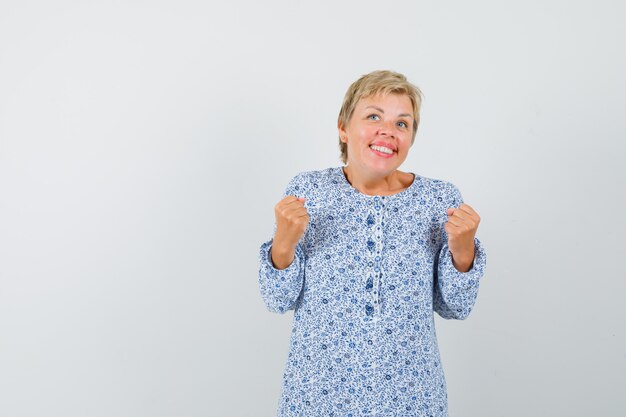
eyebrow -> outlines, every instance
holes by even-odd
[[[381,109],[381,108],[371,105],[367,106],[366,105],[366,109],[368,108],[372,108],[384,114],[384,110]],[[400,117],[411,117],[411,115],[409,114],[401,114],[397,116]]]

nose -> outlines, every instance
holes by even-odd
[[[379,130],[379,134],[389,136],[395,136],[395,126],[393,122],[394,121],[388,120],[390,121],[384,121],[378,126],[380,126]]]

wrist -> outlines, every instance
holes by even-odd
[[[454,258],[454,256],[453,255],[452,260],[453,266],[460,272],[467,272],[472,268],[473,264],[473,257],[468,260],[462,259],[464,260],[458,260]]]
[[[270,255],[272,264],[275,268],[280,270],[285,269],[291,265],[295,258],[295,247],[284,246],[280,244],[273,245],[270,250]]]
[[[285,242],[279,239],[279,240],[274,239],[273,243],[272,244],[272,252],[276,253],[278,255],[286,255],[295,252],[296,246],[297,245],[292,245]]]
[[[295,258],[295,254],[283,253],[275,253],[272,247],[271,252],[271,261],[274,267],[275,268],[280,270],[285,269],[291,265]]]
[[[462,251],[464,252],[455,251],[454,253],[451,251],[452,262],[455,268],[460,272],[465,272],[469,271],[472,267],[475,256],[475,248],[473,245],[471,251]]]

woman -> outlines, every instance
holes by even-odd
[[[347,91],[338,121],[341,156],[346,166],[300,173],[291,180],[282,199],[275,206],[276,223],[274,237],[261,245],[259,283],[262,296],[269,310],[282,313],[294,308],[293,328],[278,412],[278,416],[447,416],[446,385],[436,339],[433,310],[446,319],[465,319],[472,309],[486,262],[485,252],[475,235],[480,219],[475,210],[463,202],[460,192],[452,183],[398,170],[413,144],[419,120],[421,92],[400,74],[388,71],[376,71],[359,78]]]

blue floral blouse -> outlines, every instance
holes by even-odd
[[[300,173],[291,180],[284,194],[303,197],[311,220],[296,249],[294,261],[284,270],[275,269],[271,260],[272,239],[262,244],[260,250],[259,286],[262,298],[270,311],[281,313],[294,309],[289,353],[284,372],[278,416],[344,417],[387,416],[447,416],[446,383],[437,344],[433,310],[445,319],[465,319],[476,301],[480,278],[485,274],[486,254],[479,240],[475,238],[475,258],[469,272],[460,272],[453,266],[444,225],[447,221],[446,209],[462,204],[460,191],[450,182],[415,175],[413,183],[404,191],[388,196],[369,196],[358,191],[348,182],[340,166],[323,170]]]

